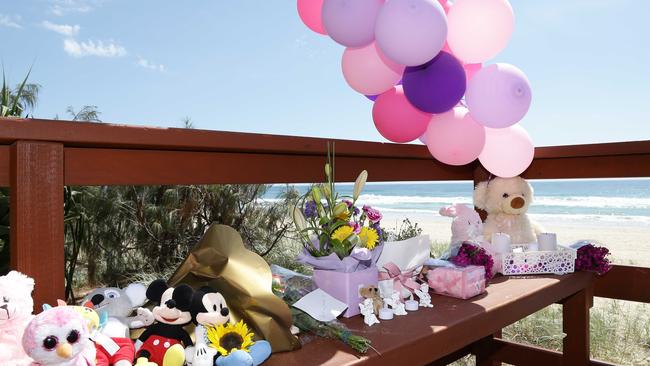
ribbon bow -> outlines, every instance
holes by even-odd
[[[379,272],[379,280],[393,280],[393,289],[398,292],[402,301],[405,299],[402,293],[403,288],[407,289],[411,293],[416,289],[420,288],[419,284],[413,280],[414,270],[401,271],[399,267],[392,262],[388,262],[383,266],[386,272]]]

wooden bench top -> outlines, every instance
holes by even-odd
[[[312,335],[303,335],[303,340],[308,339],[300,350],[273,355],[266,364],[270,366],[307,365],[414,365],[427,364],[492,334],[509,325],[547,306],[560,301],[582,290],[590,288],[593,282],[593,274],[582,272],[562,276],[550,275],[519,277],[499,277],[493,280],[487,289],[487,293],[468,300],[460,300],[448,297],[432,295],[433,309],[421,309],[417,312],[369,327],[364,324],[361,316],[342,320],[354,334],[361,335],[371,340],[373,346],[381,355],[370,349],[366,355],[358,355],[352,349],[338,341],[320,338]]]

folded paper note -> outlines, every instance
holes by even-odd
[[[303,297],[292,305],[295,307],[305,312],[315,319],[324,322],[328,322],[336,319],[347,308],[346,304],[338,300],[321,289],[316,289]]]

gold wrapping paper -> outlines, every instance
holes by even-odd
[[[269,341],[274,352],[293,350],[300,347],[298,339],[290,333],[292,317],[288,306],[272,292],[272,276],[270,268],[262,257],[246,249],[238,232],[229,226],[212,224],[201,240],[168,281],[170,285],[187,284],[196,289],[207,285],[222,293],[232,313],[233,320],[243,319],[258,335]]]

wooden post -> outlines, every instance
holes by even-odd
[[[57,299],[64,299],[64,206],[64,158],[63,145],[59,143],[18,141],[12,145],[11,154],[10,206],[11,224],[11,267],[34,278],[36,283],[35,290],[33,294],[35,309],[39,309],[44,302],[54,304]]]
[[[589,311],[592,304],[592,292],[589,287],[571,296],[563,301],[563,331],[566,335],[563,340],[563,365],[580,366],[590,364],[590,342]]]

